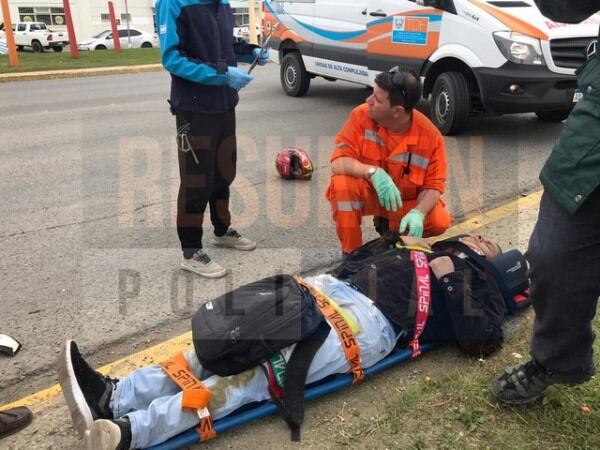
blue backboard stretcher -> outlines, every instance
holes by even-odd
[[[218,435],[222,432],[278,412],[276,407],[270,400],[243,407],[239,410],[214,422],[214,428]],[[328,377],[321,381],[313,383],[306,388],[305,395],[305,400],[311,400],[339,390],[352,384],[353,376],[348,374],[339,374]],[[385,358],[369,368],[364,370],[365,376],[369,377],[382,372],[400,363],[411,359],[411,350],[396,348]],[[190,429],[160,444],[148,448],[148,450],[173,450],[194,444],[199,442],[199,436],[195,429]],[[429,350],[433,345],[425,344],[421,348],[423,352]]]

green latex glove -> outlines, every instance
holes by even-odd
[[[401,220],[399,232],[404,233],[408,225],[409,231],[408,236],[418,237],[422,237],[423,233],[424,220],[425,216],[422,212],[416,209],[411,209]]]
[[[378,195],[380,205],[388,211],[396,211],[402,206],[402,202],[400,192],[391,177],[382,169],[378,168],[370,179]]]

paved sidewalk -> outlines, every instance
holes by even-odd
[[[0,74],[0,83],[4,82],[48,79],[71,78],[88,77],[102,75],[123,74],[130,73],[153,72],[164,70],[161,64],[148,64],[146,65],[136,65],[77,69],[62,70],[42,71],[15,73],[8,73]]]

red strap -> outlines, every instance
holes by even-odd
[[[419,342],[419,338],[423,332],[427,322],[431,297],[431,288],[429,267],[426,255],[422,252],[412,250],[411,256],[415,269],[415,275],[417,290],[417,308],[413,340],[409,343],[409,347],[413,349],[411,357],[414,358],[421,354],[421,350]]]

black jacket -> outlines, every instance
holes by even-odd
[[[173,110],[195,113],[216,114],[233,110],[237,104],[239,99],[237,91],[227,85],[227,71],[229,66],[236,66],[238,61],[252,62],[252,50],[258,46],[236,41],[233,35],[234,18],[228,0],[156,0],[156,11],[163,66],[171,73],[172,78],[170,104]]]
[[[420,342],[427,343],[457,342],[463,351],[472,356],[486,355],[496,350],[503,341],[502,325],[506,309],[504,299],[494,279],[480,268],[468,257],[460,257],[447,250],[435,251],[427,256],[430,261],[440,256],[451,256],[456,271],[438,280],[430,270],[431,288],[430,314]],[[390,248],[383,239],[378,239],[356,250],[332,273],[339,278],[348,281],[352,286],[373,300],[378,307],[397,328],[402,330],[407,341],[413,338],[417,304],[414,266],[410,258],[410,250],[404,249]]]

